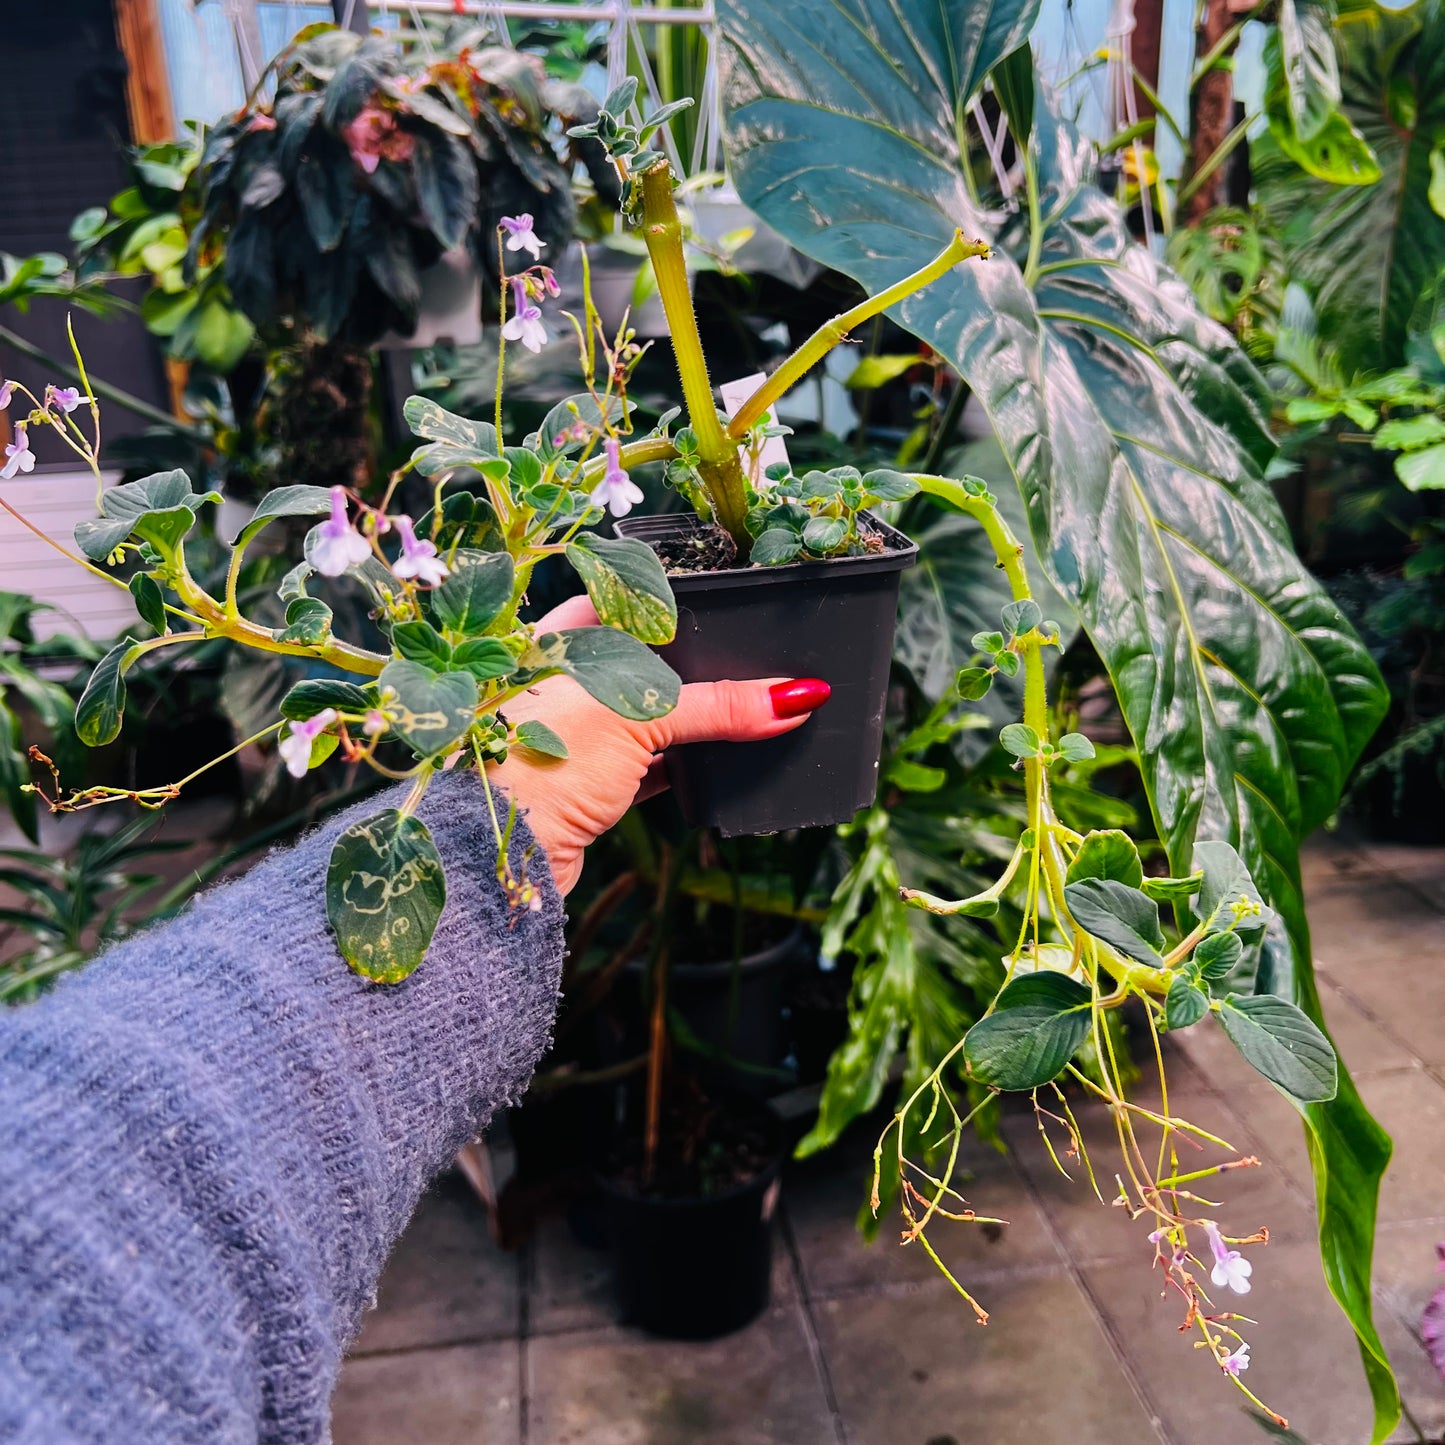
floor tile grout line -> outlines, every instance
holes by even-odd
[[[850,1445],[849,1433],[839,1404],[813,1310],[811,1293],[808,1286],[790,1215],[785,1202],[779,1212],[779,1228],[788,1256],[797,1295],[805,1340],[829,1413],[837,1445]]]
[[[1431,912],[1437,914],[1445,914],[1445,910],[1435,898],[1407,874],[1401,873],[1387,863],[1368,860],[1368,869],[1381,876],[1392,885],[1399,887],[1413,895]]]
[[[1044,1198],[1025,1169],[1019,1166],[1011,1148],[1007,1157],[1018,1179],[1041,1219],[1045,1230],[1064,1265],[1066,1273],[1079,1292],[1110,1348],[1120,1371],[1162,1445],[1185,1445],[1166,1423],[1143,1379],[1126,1350],[1123,1340],[1106,1315],[1095,1292],[1069,1252],[1063,1233],[1049,1213]]]
[[[1340,996],[1342,1000],[1382,1032],[1405,1056],[1413,1067],[1423,1072],[1439,1085],[1445,1088],[1445,1078],[1435,1066],[1424,1060],[1390,1023],[1377,1013],[1347,985],[1341,982],[1327,966],[1322,969],[1317,958],[1315,964],[1317,976],[1323,973],[1327,986]],[[1407,1066],[1399,1065],[1371,1072],[1381,1074],[1404,1072]]]
[[[1217,1086],[1212,1078],[1187,1051],[1179,1050],[1174,1055],[1197,1080],[1206,1093],[1233,1116],[1242,1132],[1241,1136],[1253,1145],[1252,1153],[1263,1161],[1260,1167],[1282,1183],[1287,1193],[1304,1202],[1310,1210],[1312,1219],[1316,1203],[1313,1191],[1300,1184],[1291,1171],[1279,1165],[1266,1139],[1235,1105],[1231,1097]],[[1271,1238],[1277,1238],[1283,1243],[1297,1242],[1292,1231],[1271,1231]],[[1313,1225],[1307,1230],[1307,1237],[1313,1239],[1317,1232]]]
[[[466,1349],[489,1345],[501,1345],[516,1341],[518,1337],[516,1329],[503,1333],[492,1333],[464,1336],[423,1343],[349,1351],[346,1356],[347,1361],[363,1361],[395,1358],[458,1349]]]

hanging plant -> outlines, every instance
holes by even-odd
[[[539,63],[509,51],[464,49],[423,66],[407,61],[391,40],[318,25],[305,30],[273,62],[275,100],[251,102],[210,132],[199,166],[200,220],[190,237],[186,266],[194,274],[224,253],[224,275],[237,305],[272,343],[303,339],[365,347],[390,331],[408,335],[415,327],[422,296],[422,273],[447,251],[465,246],[484,269],[496,269],[490,242],[502,213],[530,212],[543,239],[561,245],[570,236],[573,214],[568,171],[547,137],[550,118]]]

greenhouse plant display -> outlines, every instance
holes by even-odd
[[[1025,783],[1025,826],[997,879],[959,901],[909,890],[867,915],[840,895],[841,927],[881,933],[855,980],[850,1039],[831,1066],[824,1103],[877,1101],[887,1070],[853,1078],[871,1030],[897,1038],[888,926],[908,904],[957,921],[1018,917],[1002,984],[987,1013],[939,1060],[909,1056],[905,1100],[878,1153],[894,1147],[908,1237],[931,1252],[928,1231],[944,1218],[979,1219],[950,1176],[962,1127],[957,1090],[1024,1092],[1077,1143],[1066,1084],[1104,1097],[1120,1129],[1119,1194],[1204,1352],[1246,1395],[1250,1349],[1230,1297],[1246,1294],[1262,1229],[1208,1200],[1239,1160],[1186,1167],[1178,1146],[1200,1130],[1126,1099],[1109,1019],[1125,1002],[1143,1011],[1149,1034],[1219,1026],[1245,1059],[1301,1108],[1313,1136],[1329,1280],[1360,1334],[1383,1440],[1399,1411],[1392,1378],[1369,1317],[1368,1274],[1374,1191],[1388,1151],[1319,1026],[1296,864],[1299,836],[1329,810],[1383,703],[1370,659],[1292,553],[1259,471],[1271,450],[1248,364],[1173,278],[1126,238],[1113,204],[1090,185],[1087,150],[1040,90],[1031,100],[1027,235],[982,208],[963,176],[955,107],[1025,41],[1032,9],[940,4],[937,35],[903,35],[894,9],[854,0],[867,25],[824,60],[796,28],[826,24],[827,0],[777,10],[730,2],[728,98],[735,174],[744,199],[799,249],[859,278],[871,297],[811,337],[728,420],[718,416],[691,306],[669,165],[647,142],[667,112],[629,123],[630,88],[611,96],[590,128],[614,160],[656,271],[688,408],[637,436],[625,391],[638,348],[573,319],[587,387],[517,445],[501,435],[506,346],[541,344],[556,288],[530,215],[498,218],[503,303],[496,412],[490,421],[460,417],[413,397],[406,415],[423,444],[374,501],[298,483],[269,492],[235,540],[227,585],[207,592],[187,569],[184,540],[213,496],[171,472],[108,491],[75,540],[86,565],[130,589],[144,626],[101,659],[75,712],[82,741],[103,745],[120,727],[127,669],[150,652],[215,639],[329,665],[336,676],[297,683],[263,732],[298,776],[336,753],[412,783],[408,799],[344,830],[325,879],[328,916],[345,962],[379,984],[400,984],[423,960],[447,894],[439,856],[414,807],[439,769],[452,763],[487,773],[515,753],[566,778],[566,741],[529,714],[530,690],[564,677],[607,709],[650,724],[678,700],[679,677],[652,649],[677,647],[680,591],[708,574],[798,598],[788,635],[810,629],[809,589],[909,549],[870,509],[927,494],[979,526],[1011,594],[933,722],[937,737],[1001,675],[1024,679],[1023,716],[1000,734]],[[951,359],[988,408],[1024,494],[1038,552],[1107,664],[1139,746],[1171,872],[1150,878],[1125,835],[1068,828],[1054,810],[1050,779],[1093,746],[1051,725],[1043,658],[1061,634],[1035,600],[1019,543],[983,481],[885,470],[755,471],[774,402],[858,323],[887,309]],[[233,585],[247,550],[280,517],[320,517],[282,586],[286,625],[267,629],[243,614]],[[671,537],[605,536],[588,525],[629,514],[642,495],[631,471],[659,462],[699,515]],[[521,613],[532,571],[547,557],[564,557],[582,580],[600,625],[537,630]],[[71,411],[54,395],[13,397],[19,464],[29,428],[52,427],[94,468],[96,443],[76,417],[97,407],[87,384]],[[366,587],[389,646],[376,651],[335,635],[326,579],[345,575]],[[43,787],[62,812],[122,799],[156,807],[186,780],[145,789]],[[649,1053],[642,1188],[658,1164],[664,1050]],[[762,747],[737,761],[778,793],[812,774]],[[500,847],[497,885],[517,911],[541,906],[536,885]],[[954,1141],[922,1164],[904,1146],[921,1124]],[[413,519],[394,500],[413,474],[425,480],[431,505]],[[873,766],[878,734],[859,712],[850,762]],[[515,825],[505,789],[487,788],[499,843]],[[876,667],[856,684],[881,719],[883,678]],[[878,48],[917,63],[916,75],[877,67]],[[855,109],[862,94],[898,107],[891,121]],[[853,811],[862,789],[822,801],[830,817]],[[948,53],[956,70],[946,87],[922,56]],[[723,826],[784,825],[764,815]]]

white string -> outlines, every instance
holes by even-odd
[[[1113,135],[1137,125],[1139,120],[1132,53],[1132,34],[1136,26],[1133,0],[1114,0],[1105,33],[1108,58],[1106,67],[1109,86],[1109,108],[1106,119]],[[1154,238],[1151,189],[1147,168],[1148,158],[1140,136],[1135,136],[1130,145],[1138,188],[1146,246],[1152,246]]]
[[[241,70],[243,91],[249,93],[262,72],[263,60],[251,43],[248,20],[257,21],[253,0],[222,0],[222,11],[230,22]]]
[[[634,44],[640,71],[639,99],[634,101],[632,112],[639,125],[644,118],[641,101],[646,99],[648,112],[658,108],[661,101],[661,90],[643,44],[639,27],[629,18],[625,23],[625,36]],[[647,144],[654,145],[660,144],[675,172],[682,175],[681,159],[670,126],[663,125],[648,138]],[[621,1],[620,8],[625,8],[625,0]]]
[[[407,8],[412,31],[419,40],[425,57],[429,61],[435,58],[436,48],[433,42],[430,29],[426,24],[417,6],[413,3],[408,3]]]
[[[979,100],[975,97],[968,105],[968,112],[977,126],[997,182],[1005,199],[1012,201],[1016,189],[1015,182],[1008,172],[1003,160],[1003,140],[1007,126],[1007,118],[1001,111],[996,129],[991,128]],[[1016,148],[1022,150],[1022,144],[1016,140]]]
[[[207,29],[201,18],[200,7],[202,0],[191,0],[190,11],[199,51],[202,57],[202,74],[208,77],[216,76],[218,72],[213,51],[209,44]],[[213,90],[209,92],[211,98],[209,103],[214,105],[216,97]],[[217,111],[223,107],[217,106]]]
[[[500,4],[494,3],[484,3],[480,9],[479,15],[484,15],[487,19],[495,40],[500,47],[510,49],[514,47],[507,16]]]
[[[622,83],[627,73],[627,50],[628,40],[626,0],[614,0],[608,32],[608,87],[609,93]]]

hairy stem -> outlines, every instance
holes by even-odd
[[[724,429],[719,419],[693,307],[686,266],[682,226],[674,200],[672,171],[663,161],[640,174],[643,214],[642,228],[669,326],[690,425],[698,443],[699,469],[718,523],[728,531],[745,559],[752,541],[746,529],[746,485],[738,443]]]
[[[968,241],[957,230],[951,242],[927,265],[819,327],[794,353],[781,364],[743,404],[727,426],[728,435],[736,439],[744,437],[770,407],[831,351],[863,323],[928,286],[963,260],[988,256],[990,247],[982,241]]]

